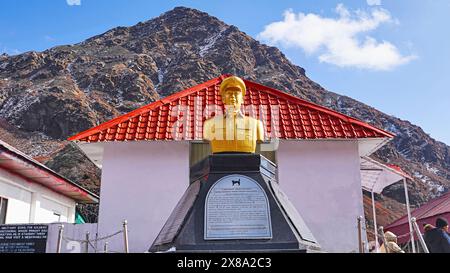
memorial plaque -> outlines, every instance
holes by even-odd
[[[46,253],[46,248],[48,229],[48,225],[2,225],[0,228],[0,253]]]
[[[205,240],[249,239],[272,239],[272,231],[268,198],[264,190],[255,180],[243,175],[230,175],[220,179],[211,187],[206,198],[205,205]]]

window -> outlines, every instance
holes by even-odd
[[[6,220],[7,207],[8,203],[8,199],[0,197],[0,224],[5,224]]]

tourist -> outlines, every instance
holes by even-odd
[[[380,253],[404,253],[404,251],[398,246],[397,241],[397,236],[393,233],[389,231],[387,232],[385,232],[384,235],[386,241],[387,247],[383,244],[380,248]]]
[[[425,232],[425,241],[427,246],[430,253],[450,253],[450,237],[448,233],[448,221],[443,218],[438,218],[436,221],[436,227],[432,229]]]
[[[425,224],[423,225],[424,233],[425,233],[433,229],[434,228],[435,228],[433,225],[429,224]]]

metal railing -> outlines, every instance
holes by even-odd
[[[358,232],[358,239],[359,253],[364,253],[364,243],[362,239],[362,221],[363,217],[362,216],[358,216],[357,218]]]
[[[415,231],[423,250],[424,250],[425,253],[429,253],[428,247],[427,246],[421,233],[419,228],[417,224],[416,218],[414,217],[412,217],[411,220],[413,227],[414,231]]]
[[[424,253],[429,253],[427,246],[418,226],[416,218],[412,217],[411,220],[413,230],[405,234],[399,235],[398,234],[397,239],[400,239],[408,236],[409,240],[402,249],[405,253],[407,248],[411,245],[411,249],[413,253],[419,252],[413,244],[414,238],[414,233],[415,233],[422,248]],[[365,250],[365,243],[362,239],[362,232],[367,231],[365,227],[362,226],[362,221],[363,217],[359,216],[357,219],[358,229],[358,234],[359,252],[364,254]],[[377,237],[380,238],[384,246],[386,253],[391,253],[395,252],[387,242],[386,240],[383,226],[379,226],[376,238]],[[378,245],[378,241],[374,243]]]
[[[64,225],[60,225],[59,228],[57,243],[56,253],[61,253],[62,243],[63,241],[68,242],[77,242],[85,246],[84,252],[89,254],[89,245],[93,249],[95,253],[98,253],[96,246],[98,242],[107,240],[117,235],[123,233],[124,245],[124,252],[129,254],[128,224],[126,220],[122,223],[122,229],[109,235],[102,237],[98,238],[96,233],[96,239],[90,239],[90,233],[86,231],[86,236],[83,240],[71,238],[64,236]],[[109,243],[110,242],[106,241],[104,245],[103,252],[106,253],[113,253],[114,251],[109,251]]]

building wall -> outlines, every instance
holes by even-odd
[[[57,221],[74,223],[75,219],[75,201],[38,184],[26,181],[22,178],[14,175],[0,168],[0,196],[8,199],[8,203],[6,219],[6,224],[44,223],[49,223]],[[60,218],[54,215],[55,212],[61,214]]]
[[[144,252],[148,250],[156,237],[189,184],[189,142],[159,142],[139,142],[105,143],[104,149],[101,188],[98,232],[100,237],[112,234],[122,229],[122,221],[127,219],[129,228],[129,247],[131,252]],[[109,244],[111,251],[124,252],[123,234],[109,239]]]
[[[279,178],[280,185],[296,208],[324,250],[330,252],[358,252],[358,239],[357,216],[364,216],[363,209],[360,170],[360,160],[358,150],[358,145],[356,141],[281,141],[277,154]]]

